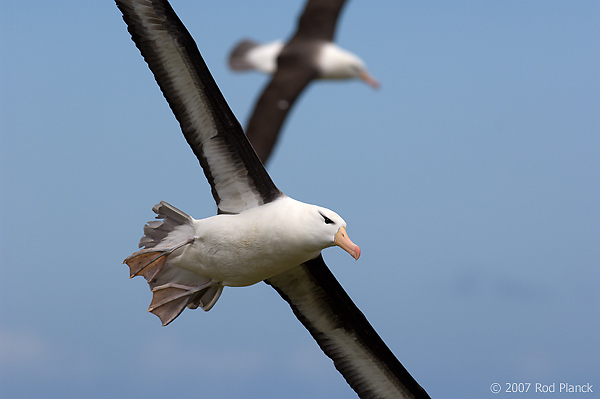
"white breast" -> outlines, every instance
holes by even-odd
[[[310,205],[299,202],[286,196],[271,203],[253,208],[236,215],[219,215],[204,219],[194,221],[196,239],[194,243],[173,254],[170,261],[173,266],[187,269],[197,274],[220,281],[227,286],[244,286],[251,285],[287,270],[317,256],[322,248],[315,248],[310,241],[311,237],[305,234],[302,215]]]
[[[339,47],[333,43],[326,43],[322,46],[318,58],[318,62],[320,73],[320,78],[325,79],[346,79],[358,77],[362,71],[366,69],[364,62],[358,57],[352,53]]]

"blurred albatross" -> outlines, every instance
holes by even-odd
[[[338,80],[345,79],[361,79],[374,88],[378,88],[379,84],[369,73],[363,60],[356,55],[337,46],[333,41],[336,27],[340,13],[346,0],[308,0],[299,19],[296,31],[287,43],[280,40],[264,44],[259,44],[250,40],[243,40],[230,52],[229,63],[231,69],[238,71],[253,69],[273,75],[256,102],[254,110],[246,128],[246,134],[263,163],[267,160],[278,139],[284,120],[297,99],[310,82],[316,79]]]
[[[313,79],[360,79],[376,89],[380,85],[368,72],[365,62],[358,56],[336,45],[333,40],[339,14],[346,0],[308,0],[306,5],[299,19],[297,28],[291,39],[286,44],[281,40],[260,44],[252,40],[246,39],[239,42],[231,51],[228,62],[231,69],[235,71],[255,70],[269,74],[274,74],[282,69],[294,68],[303,69],[306,75]],[[296,57],[295,60],[286,61],[286,57]]]
[[[326,267],[321,256],[322,248],[338,245],[358,260],[361,250],[347,237],[344,220],[331,210],[293,200],[278,190],[253,150],[205,64],[194,41],[166,0],[116,0],[133,40],[142,53],[181,127],[183,134],[197,157],[210,184],[218,209],[218,215],[197,221],[164,201],[152,208],[159,217],[145,226],[140,250],[126,259],[132,277],[140,275],[147,279],[154,294],[150,308],[166,326],[187,307],[209,309],[214,305],[225,286],[241,286],[253,284],[263,279],[273,286],[291,304],[295,314],[307,325],[310,332],[352,387],[363,398],[411,398],[429,397],[398,361],[359,311],[348,304],[350,300]],[[311,295],[299,295],[298,286],[305,292],[308,285]],[[323,290],[334,299],[324,301]]]

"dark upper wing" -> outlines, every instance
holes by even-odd
[[[297,30],[293,37],[315,40],[333,41],[336,25],[340,11],[346,0],[309,0],[306,5],[302,14],[299,20]]]
[[[192,37],[166,0],[116,0],[133,40],[142,53],[181,127],[183,134],[197,157],[212,188],[212,192],[220,212],[234,213],[269,202],[282,195],[273,182],[245,137],[242,129],[222,95],[202,58]]]
[[[335,366],[361,398],[429,398],[429,396],[397,359],[342,288],[324,262],[321,256],[313,260],[267,280],[289,304],[297,317],[309,331],[321,348],[334,362]]]
[[[308,62],[304,56],[285,47],[278,60],[278,69],[257,101],[246,129],[246,134],[251,143],[262,162],[266,163],[278,138],[280,130],[287,115],[295,101],[303,90],[318,73],[317,68]]]

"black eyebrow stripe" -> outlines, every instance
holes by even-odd
[[[329,218],[324,215],[320,212],[318,213],[323,217],[326,224],[334,224],[334,222]]]

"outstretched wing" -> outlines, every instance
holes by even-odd
[[[313,39],[327,41],[333,41],[336,26],[340,12],[345,3],[345,0],[309,0],[306,5],[302,14],[299,20],[297,29],[293,38],[300,37],[306,39]]]
[[[310,63],[301,55],[289,52],[290,48],[285,47],[278,60],[278,67],[276,72],[257,101],[246,129],[247,136],[262,162],[266,163],[276,143],[286,117],[298,97],[304,89],[319,74],[316,66]]]
[[[245,136],[240,125],[226,102],[208,69],[192,37],[166,0],[116,0],[133,40],[145,59],[180,125],[185,137],[199,161],[212,188],[212,192],[220,213],[235,213],[270,202],[282,195],[270,178]]]
[[[304,264],[266,280],[290,305],[294,313],[315,339],[325,354],[333,360],[335,366],[362,399],[371,398],[429,398],[429,396],[397,359],[343,289],[325,264],[321,256]]]

